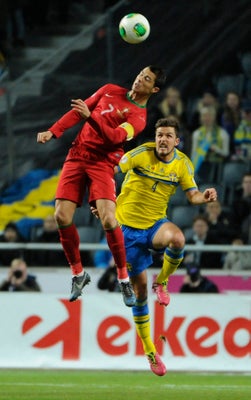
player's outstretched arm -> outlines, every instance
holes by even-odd
[[[43,132],[39,132],[37,135],[37,142],[40,143],[44,144],[45,143],[49,141],[53,137],[53,133],[52,132],[48,130],[48,131]]]
[[[205,192],[201,192],[198,190],[192,190],[187,192],[186,194],[188,199],[190,203],[194,205],[198,205],[210,202],[216,201],[217,199],[217,193],[215,189],[216,188],[209,188],[204,191]]]

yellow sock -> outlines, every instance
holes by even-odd
[[[154,344],[152,341],[150,334],[150,317],[148,313],[147,315],[139,316],[133,316],[133,317],[135,324],[137,333],[141,340],[145,354],[152,353],[150,352],[156,353],[156,349]]]
[[[156,279],[157,283],[161,284],[168,281],[170,275],[174,273],[182,261],[183,259],[183,249],[175,249],[167,247],[165,251],[164,256],[163,264],[161,270]]]

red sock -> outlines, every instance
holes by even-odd
[[[112,230],[105,230],[108,245],[110,249],[114,259],[117,269],[118,279],[124,279],[128,277],[128,274],[126,264],[126,257],[123,234],[119,226]]]
[[[60,237],[60,241],[62,245],[65,255],[71,268],[72,272],[73,275],[77,275],[83,271],[83,267],[81,261],[80,253],[79,248],[80,241],[79,237],[78,232],[74,224],[64,227],[62,227],[58,228],[59,233]]]

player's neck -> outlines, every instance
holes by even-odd
[[[165,155],[159,154],[158,152],[154,153],[158,155],[157,156],[159,159],[160,160],[164,162],[169,162],[173,160],[174,156],[174,151],[171,152]]]
[[[149,96],[147,96],[144,94],[140,94],[131,90],[128,94],[129,98],[134,102],[140,105],[140,106],[144,106],[146,105],[149,98]]]

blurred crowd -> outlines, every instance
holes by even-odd
[[[181,142],[179,145],[179,149],[189,155],[195,165],[195,170],[202,179],[208,179],[208,164],[212,170],[212,165],[222,164],[223,162],[231,160],[239,160],[250,163],[251,159],[251,99],[248,95],[244,98],[234,91],[228,91],[225,95],[224,99],[219,99],[215,89],[213,87],[205,89],[197,99],[194,99],[187,107],[183,99],[181,91],[176,87],[170,87],[167,88],[160,102],[151,106],[148,113],[148,121],[146,129],[141,135],[141,141],[149,140],[153,140],[154,136],[154,126],[158,118],[174,116],[178,119],[181,127]],[[216,168],[212,181],[216,180],[220,177],[217,174],[220,168]],[[207,176],[203,176],[203,170],[206,170]]]
[[[180,122],[181,128],[181,141],[179,148],[192,158],[195,169],[195,177],[200,190],[203,183],[207,186],[216,186],[219,193],[219,200],[196,209],[197,214],[193,215],[189,226],[180,226],[184,231],[187,244],[229,244],[240,246],[251,243],[251,100],[242,98],[236,93],[232,91],[227,93],[222,104],[212,90],[206,90],[194,104],[193,112],[188,115],[185,104],[179,90],[175,87],[168,87],[159,103],[151,106],[149,112],[148,123],[145,130],[141,135],[141,142],[154,140],[154,124],[158,118],[165,117],[169,115],[175,116]],[[222,252],[197,252],[185,252],[184,265],[193,263],[201,269],[215,269],[238,270],[251,269],[251,259],[250,254],[244,251]],[[67,265],[62,250],[54,251],[41,250],[27,253],[25,257],[30,265],[46,266],[58,266]],[[40,243],[60,243],[56,224],[53,215],[49,215],[44,221],[43,226],[39,226],[32,232],[28,241]],[[97,221],[88,217],[89,222],[84,221],[90,212],[87,208],[83,214],[79,214],[81,220],[75,221],[81,233],[81,242],[90,241],[91,229],[94,233],[98,230]],[[22,242],[26,241],[14,222],[9,222],[0,237],[0,242]],[[0,265],[8,266],[14,258],[24,257],[23,250],[6,250],[0,251]],[[98,265],[97,257],[91,252],[83,252],[84,263],[89,266]],[[231,170],[229,187],[225,186],[223,174],[224,168],[229,165],[235,167]],[[157,256],[154,260],[154,267],[161,267],[161,260]],[[119,194],[121,185],[123,181],[123,177],[117,181],[117,194]],[[168,216],[172,221],[172,216],[174,207],[168,210]],[[110,259],[106,263],[108,268],[112,266],[110,256],[106,256]],[[186,205],[185,209],[184,222],[189,212]],[[99,243],[100,235],[94,235],[95,241]]]

